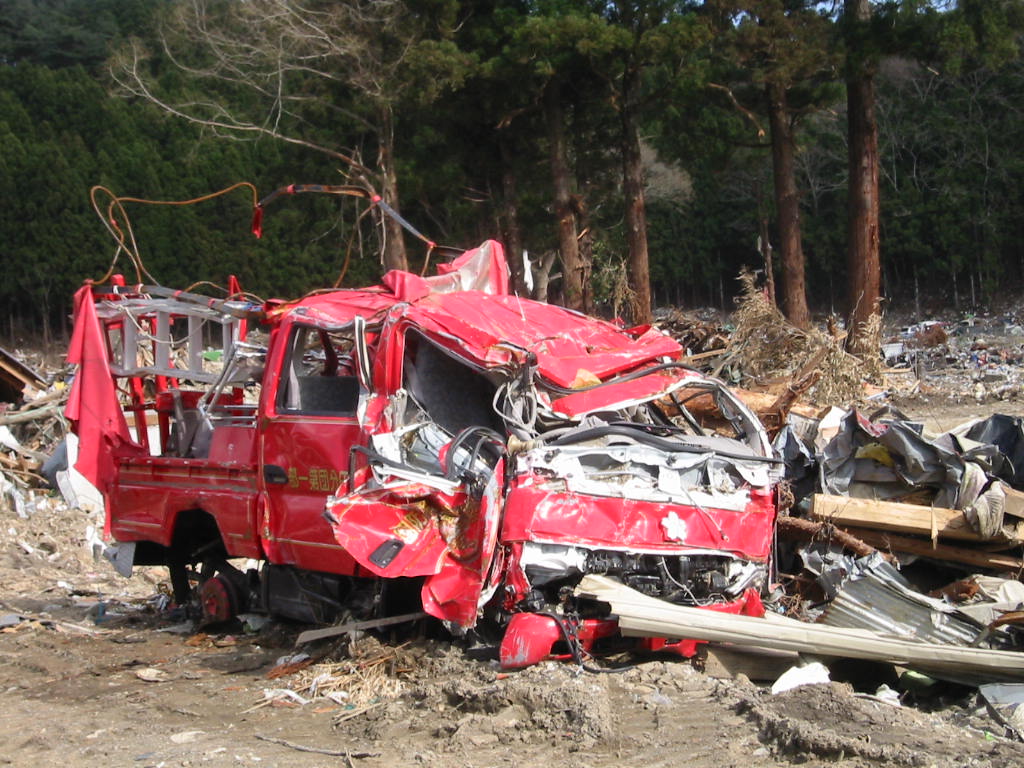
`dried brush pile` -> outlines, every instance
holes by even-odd
[[[726,355],[735,368],[737,363],[744,378],[754,382],[780,376],[790,377],[798,372],[804,361],[808,360],[821,346],[811,335],[790,325],[779,310],[756,285],[755,274],[743,269],[738,278],[742,287],[742,293],[736,300],[737,308],[733,315],[734,328]]]
[[[297,673],[290,688],[296,692],[313,698],[319,696],[354,707],[364,707],[377,701],[392,699],[403,693],[404,687],[401,677],[411,671],[414,665],[404,646],[392,647],[384,646],[373,638],[367,638],[350,648],[351,657],[339,660],[314,663]]]
[[[738,276],[743,289],[734,316],[735,328],[723,361],[740,373],[741,383],[747,386],[778,378],[800,381],[813,374],[819,373],[817,381],[807,394],[812,401],[822,404],[851,403],[863,398],[865,381],[881,381],[881,361],[878,353],[881,322],[880,316],[874,315],[864,333],[861,347],[852,354],[844,348],[845,333],[825,333],[816,329],[804,331],[792,326],[756,285],[754,274],[745,270]]]
[[[625,261],[610,261],[598,265],[591,277],[592,284],[590,288],[594,294],[609,306],[614,317],[623,317],[636,318],[638,314],[639,304],[636,292],[630,287]]]
[[[406,678],[417,668],[416,654],[410,650],[408,642],[398,646],[385,646],[372,636],[365,636],[348,644],[346,658],[336,660],[316,659],[303,654],[283,658],[266,675],[268,680],[288,679],[287,688],[263,689],[263,699],[245,712],[268,706],[304,706],[309,704],[330,702],[341,708],[335,719],[335,723],[343,722],[397,698],[406,690]]]

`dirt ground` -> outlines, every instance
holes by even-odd
[[[166,574],[159,568],[138,569],[129,581],[117,576],[104,560],[95,560],[84,533],[95,517],[40,495],[22,518],[9,503],[0,506],[0,762],[12,765],[137,766],[520,766],[732,766],[747,768],[802,765],[1010,766],[1024,764],[1024,744],[1011,740],[969,689],[954,689],[898,707],[857,692],[845,683],[809,686],[775,696],[743,675],[733,678],[710,659],[704,669],[682,660],[644,658],[628,670],[607,674],[584,672],[571,664],[551,662],[505,674],[491,661],[473,660],[457,646],[439,639],[331,641],[296,650],[296,628],[269,624],[256,632],[241,625],[209,634],[161,610]],[[901,402],[910,414],[948,428],[970,416],[1011,409],[1005,407]],[[314,656],[310,666],[293,656],[300,649]],[[277,666],[281,657],[292,657],[288,669]]]

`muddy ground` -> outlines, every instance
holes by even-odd
[[[159,568],[137,569],[130,581],[117,576],[104,560],[95,560],[84,533],[95,517],[42,496],[23,519],[8,503],[0,507],[0,762],[12,765],[137,766],[519,766],[740,766],[837,765],[1004,766],[1024,764],[1024,744],[1011,740],[969,689],[945,688],[898,708],[860,693],[844,682],[805,687],[775,696],[743,675],[733,678],[713,657],[702,667],[680,660],[649,658],[624,671],[599,675],[554,662],[506,675],[492,661],[471,659],[458,647],[434,638],[335,640],[305,648],[317,663],[281,669],[277,661],[294,654],[297,628],[271,624],[256,631],[241,625],[205,632],[160,609],[167,575]],[[1011,407],[904,402],[919,417],[944,423]],[[874,692],[878,680],[862,671],[858,686]],[[761,661],[746,669],[756,679]]]

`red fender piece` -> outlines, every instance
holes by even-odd
[[[674,640],[654,637],[646,637],[637,639],[637,647],[644,651],[673,653],[684,658],[691,658],[696,655],[699,647],[708,641],[685,639]],[[703,607],[704,609],[721,613],[759,617],[765,614],[764,606],[757,591],[749,588],[736,600],[731,602],[711,604]]]
[[[564,635],[556,619],[543,614],[517,613],[512,616],[501,645],[499,655],[502,668],[521,668],[533,665],[547,658],[562,660],[572,659],[571,655],[551,656],[551,650],[555,643],[564,640]],[[618,623],[611,619],[584,619],[575,625],[574,633],[583,651],[589,651],[597,640],[613,636],[618,633]]]
[[[499,656],[501,667],[507,669],[518,669],[534,665],[545,659],[550,653],[552,646],[564,637],[556,619],[549,616],[530,613],[517,613],[512,616],[507,627],[500,647]]]

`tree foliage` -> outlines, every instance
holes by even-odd
[[[319,0],[305,5],[332,33],[294,25],[287,45],[274,47],[269,27],[233,13],[287,14],[300,6],[279,0],[4,0],[0,25],[0,180],[7,192],[0,216],[7,276],[0,330],[6,338],[28,329],[62,330],[75,286],[105,273],[116,248],[89,204],[89,188],[99,183],[119,194],[157,200],[188,200],[245,179],[264,192],[287,183],[340,183],[353,167],[315,145],[357,161],[377,188],[388,171],[404,217],[432,240],[466,248],[489,236],[507,241],[519,291],[528,290],[522,253],[535,268],[560,250],[556,213],[569,211],[586,268],[579,284],[593,312],[621,312],[631,224],[624,212],[622,111],[631,103],[643,170],[649,276],[655,304],[728,304],[739,267],[763,265],[765,243],[779,244],[780,222],[769,141],[770,85],[785,92],[808,304],[812,310],[843,311],[848,186],[846,98],[842,67],[822,53],[822,33],[841,41],[839,17],[819,15],[827,5],[802,2],[589,2],[585,0]],[[961,0],[957,3],[877,2],[857,50],[873,59],[878,121],[883,292],[891,301],[925,285],[963,306],[1024,282],[1019,210],[1024,186],[1024,67],[1019,54],[1024,5],[1020,0]],[[335,197],[289,196],[268,208],[261,241],[249,234],[252,195],[241,191],[190,207],[127,205],[146,267],[160,282],[181,287],[238,273],[245,288],[261,295],[294,296],[335,282],[346,263],[345,284],[367,284],[380,276],[378,232],[355,201]],[[138,81],[207,124],[176,119],[138,93],[118,92],[106,75],[110,61],[138,68]],[[567,197],[557,198],[553,187],[549,97],[554,93],[563,131]],[[204,47],[164,20],[184,12],[231,48]],[[563,267],[550,270],[550,296],[558,300],[571,287]],[[231,141],[222,129],[232,123],[257,127],[250,142]],[[409,268],[419,271],[432,255],[424,244],[409,252]]]

